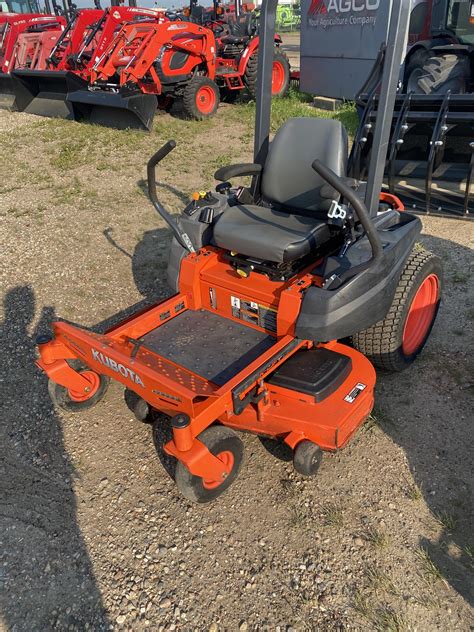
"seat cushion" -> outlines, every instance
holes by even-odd
[[[218,247],[260,260],[283,263],[291,262],[301,258],[308,254],[317,247],[330,239],[330,231],[327,223],[310,217],[298,215],[292,215],[264,207],[251,205],[238,205],[229,208],[222,214],[214,226],[214,242]]]

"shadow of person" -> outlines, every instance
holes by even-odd
[[[18,286],[7,292],[4,302],[4,319],[0,327],[0,346],[2,353],[0,376],[3,409],[0,435],[0,617],[7,629],[28,632],[56,629],[109,630],[109,624],[84,541],[77,521],[76,500],[73,488],[74,468],[64,447],[61,421],[49,400],[46,377],[34,366],[36,334],[45,332],[54,316],[54,308],[44,308],[35,329],[33,325],[35,313],[35,294],[30,286]]]
[[[474,604],[473,559],[474,542],[472,528],[473,520],[474,476],[472,454],[472,398],[473,378],[472,351],[469,347],[473,327],[472,278],[464,272],[472,263],[472,250],[449,240],[424,236],[423,241],[428,248],[442,258],[445,271],[445,282],[443,300],[436,324],[426,347],[415,363],[402,374],[379,374],[378,402],[391,423],[382,423],[383,430],[404,450],[412,476],[434,518],[438,521],[440,534],[436,539],[420,534],[419,545],[436,565],[444,578],[469,604]]]

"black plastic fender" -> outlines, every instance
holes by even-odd
[[[399,223],[386,229],[378,229],[384,248],[383,256],[377,264],[366,268],[335,289],[326,289],[314,286],[310,287],[305,294],[296,326],[296,334],[298,338],[320,342],[346,338],[373,325],[385,317],[393,300],[398,283],[407,259],[422,228],[421,220],[413,215],[404,212]],[[359,267],[363,259],[369,261],[371,253],[367,238],[363,238],[352,245],[346,256]]]

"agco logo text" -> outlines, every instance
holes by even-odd
[[[124,365],[115,361],[102,353],[94,349],[91,349],[92,355],[94,360],[120,374],[124,377],[129,379],[133,382],[140,385],[140,386],[144,387],[144,384],[139,375]]]
[[[353,12],[353,13],[369,11],[376,11],[380,6],[382,0],[312,0],[310,8],[308,12],[309,15],[322,14],[326,15],[331,12],[339,13],[340,14]]]
[[[375,26],[377,19],[377,10],[380,8],[381,0],[312,0],[307,16],[308,25],[312,27],[321,27],[325,29],[332,27],[356,27]]]

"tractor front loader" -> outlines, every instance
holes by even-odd
[[[42,64],[65,28],[66,20],[63,16],[34,14],[5,14],[0,23],[0,109],[17,110],[17,96],[15,88],[15,82],[11,71],[23,63],[33,68]]]
[[[89,121],[113,127],[126,128],[150,129],[157,107],[167,107],[174,101],[179,100],[186,116],[197,119],[209,118],[216,111],[219,101],[219,89],[214,81],[216,45],[214,34],[211,30],[190,22],[178,21],[177,22],[129,24],[123,27],[108,48],[91,69],[89,85],[80,90],[68,95],[68,101],[73,108],[76,119]]]
[[[116,32],[123,24],[139,20],[165,21],[164,12],[154,9],[144,9],[136,7],[136,3],[132,0],[129,6],[114,5],[104,10],[98,8],[74,11],[72,17],[43,65],[18,67],[13,74],[17,93],[17,105],[19,110],[44,116],[74,119],[76,115],[73,107],[67,97],[76,91],[86,88],[91,69],[113,39]]]

